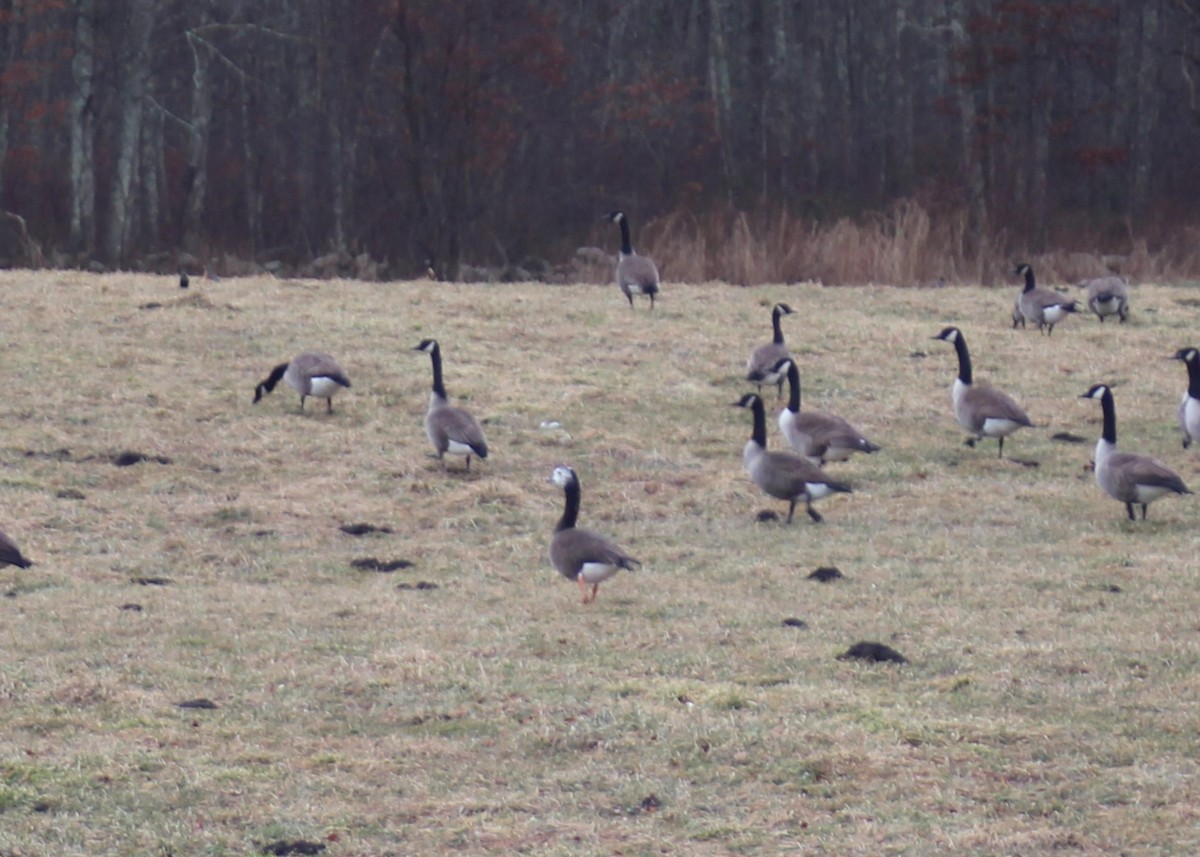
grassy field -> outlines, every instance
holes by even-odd
[[[1200,452],[1181,450],[1174,416],[1187,374],[1166,356],[1200,341],[1195,287],[1140,285],[1128,326],[1073,317],[1048,337],[1008,326],[1015,290],[668,286],[656,312],[630,311],[615,287],[226,280],[181,291],[167,277],[11,272],[0,275],[5,393],[0,402],[0,524],[37,565],[0,574],[0,855],[244,855],[281,841],[323,843],[326,855],[493,854],[1184,854],[1200,852],[1200,597],[1197,593],[1200,500],[1165,498],[1133,525],[1087,470],[1100,422],[1099,403],[1078,398],[1093,382],[1114,383],[1121,445],[1162,457],[1200,491]],[[770,337],[770,304],[782,299],[801,312],[783,321],[803,376],[806,406],[841,412],[885,450],[831,468],[856,490],[821,503],[825,524],[758,522],[760,509],[787,510],[751,485],[740,465],[750,414],[734,408],[748,351]],[[592,606],[549,567],[545,552],[563,497],[546,479],[556,463],[573,464],[583,481],[581,524],[609,532],[645,565],[605,583]],[[978,377],[1009,390],[1039,426],[1010,437],[1005,452],[1038,466],[996,460],[994,441],[969,450],[949,410],[954,348],[930,339],[948,322],[963,328]],[[421,425],[430,381],[429,357],[411,349],[427,335],[442,342],[449,394],[483,420],[493,454],[467,477],[433,459]],[[252,406],[253,388],[275,364],[313,347],[337,355],[353,381],[330,415],[285,387]],[[856,640],[887,642],[910,659],[905,666],[836,659]],[[351,567],[364,558],[413,563],[389,574]],[[805,578],[819,565],[838,566],[846,579],[822,585]],[[391,529],[355,537],[339,529],[358,522]],[[149,457],[128,467],[113,463],[125,451]],[[1084,436],[1084,445],[1053,440],[1058,431]]]

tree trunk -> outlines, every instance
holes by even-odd
[[[1153,158],[1154,131],[1158,117],[1159,67],[1160,61],[1158,48],[1160,11],[1159,0],[1147,0],[1141,10],[1139,55],[1137,81],[1136,117],[1132,128],[1131,150],[1130,213],[1136,223],[1145,218]]]
[[[212,96],[209,74],[211,62],[210,49],[192,31],[187,36],[193,63],[191,81],[191,107],[188,134],[182,245],[186,251],[196,256],[204,255],[202,230],[208,184],[208,154],[212,113]]]
[[[948,4],[951,38],[951,51],[960,53],[960,65],[968,67],[956,87],[959,118],[961,171],[967,192],[968,212],[967,234],[976,237],[977,245],[967,249],[975,252],[977,259],[981,257],[982,244],[989,232],[989,221],[983,168],[980,157],[980,147],[977,135],[977,114],[974,85],[969,70],[970,62],[968,36],[971,11],[966,0],[953,0]],[[980,269],[979,273],[981,280],[984,272]]]
[[[76,15],[73,57],[71,67],[74,89],[68,107],[70,162],[70,245],[73,252],[86,256],[93,255],[96,246],[94,135],[95,112],[94,103],[94,26],[95,0],[75,0]]]
[[[129,20],[121,63],[119,90],[120,115],[116,159],[116,173],[110,197],[109,218],[105,249],[107,261],[115,267],[126,264],[132,234],[134,179],[136,172],[149,66],[148,50],[153,18],[154,0],[131,0]]]

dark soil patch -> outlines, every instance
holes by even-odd
[[[838,656],[838,660],[859,659],[875,662],[883,662],[908,663],[907,659],[897,651],[889,646],[876,642],[856,642],[846,652]]]
[[[350,565],[355,569],[367,571],[373,571],[383,573],[389,573],[399,569],[409,568],[413,566],[413,562],[403,559],[384,561],[379,560],[373,557],[366,557],[352,560]]]
[[[393,533],[392,528],[385,526],[378,526],[367,523],[342,524],[339,529],[346,534],[354,536],[360,536],[377,532],[389,534]]]
[[[197,698],[196,699],[188,700],[176,703],[177,707],[188,709],[213,710],[218,708],[217,704],[209,698]]]
[[[121,467],[131,466],[145,461],[149,461],[166,465],[172,463],[171,459],[165,456],[149,455],[140,452],[127,450],[113,455],[111,460],[114,465]]]
[[[837,580],[846,579],[837,567],[819,567],[809,574],[807,579],[816,581],[822,583],[826,583]]]

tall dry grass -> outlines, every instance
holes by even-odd
[[[817,282],[827,285],[939,285],[945,283],[1003,285],[1013,281],[1010,274],[1017,261],[1031,262],[1044,282],[1071,282],[1118,272],[1139,283],[1200,277],[1200,227],[1179,227],[1169,239],[1153,246],[1130,229],[1121,252],[1104,252],[1098,239],[1081,238],[1076,245],[1089,249],[1060,248],[1032,254],[1002,228],[985,235],[971,234],[966,211],[935,212],[917,200],[901,200],[888,211],[823,224],[782,211],[758,214],[734,211],[697,215],[681,210],[645,223],[637,240],[639,250],[657,260],[665,280],[680,282],[720,281],[748,285],[781,282]]]

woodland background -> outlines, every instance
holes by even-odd
[[[382,278],[425,274],[428,259],[440,277],[456,278],[471,265],[512,266],[525,259],[534,276],[550,276],[540,259],[570,260],[581,243],[615,249],[615,232],[597,225],[597,215],[617,207],[631,213],[638,247],[667,257],[667,278],[856,280],[876,276],[990,279],[1017,254],[1075,251],[1153,261],[1154,272],[1200,276],[1200,97],[1200,3],[1177,0],[353,0],[0,0],[0,255],[8,265],[170,269],[184,259],[228,269],[242,263],[299,266],[319,258],[360,259],[355,275]],[[907,241],[907,263],[891,269],[842,263],[869,243],[863,229],[886,242]],[[840,226],[852,229],[819,256],[790,250]],[[670,241],[699,251],[698,261],[671,249]]]

